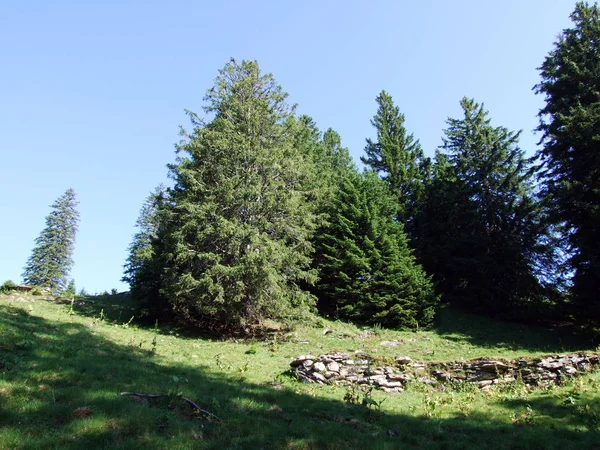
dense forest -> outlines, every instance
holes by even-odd
[[[600,8],[580,1],[572,14],[573,27],[562,32],[540,67],[540,81],[533,89],[546,100],[539,114],[539,150],[531,157],[519,145],[520,132],[495,123],[480,99],[460,98],[461,116],[447,118],[446,128],[440,131],[442,144],[431,159],[405,124],[405,114],[385,90],[376,97],[372,121],[376,138],[367,139],[359,170],[335,129],[320,129],[310,116],[299,114],[273,76],[262,72],[257,62],[230,60],[218,73],[213,86],[207,90],[203,114],[187,111],[190,125],[181,129],[175,162],[169,165],[170,186],[158,186],[143,205],[125,269],[125,280],[145,317],[174,320],[212,332],[252,332],[267,320],[298,321],[316,312],[331,318],[395,328],[425,328],[432,325],[439,306],[449,304],[481,314],[518,320],[570,320],[599,323],[600,313]],[[27,280],[36,281],[40,250],[36,248],[26,270]],[[59,288],[67,282],[63,273],[50,287]]]

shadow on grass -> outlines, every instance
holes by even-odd
[[[539,426],[516,427],[490,416],[479,414],[468,418],[428,419],[413,415],[384,412],[372,413],[362,407],[350,407],[340,400],[317,398],[302,392],[296,382],[285,382],[279,391],[272,386],[249,383],[242,377],[219,373],[205,366],[176,365],[137,347],[118,344],[80,324],[51,321],[30,314],[18,307],[0,305],[0,449],[109,449],[142,448],[163,449],[214,448],[270,449],[289,448],[323,449],[464,448],[590,448],[599,442],[595,433],[576,433],[565,428],[551,429]],[[118,395],[122,391],[163,393],[179,391],[222,419],[217,422],[193,414],[188,405],[167,399],[150,403]]]
[[[73,309],[76,314],[88,317],[93,320],[102,317],[112,323],[121,325],[126,323],[131,320],[136,326],[148,329],[154,328],[159,334],[168,335],[176,333],[179,338],[186,339],[211,338],[215,339],[216,335],[205,333],[200,330],[187,327],[178,326],[175,322],[167,323],[160,323],[153,319],[142,315],[141,312],[129,292],[121,292],[123,293],[105,295],[87,296],[76,300],[73,305]],[[71,301],[60,301],[69,307],[71,307]],[[155,328],[156,324],[161,325]]]
[[[125,292],[112,295],[102,295],[78,297],[73,304],[73,308],[78,314],[93,318],[98,318],[102,315],[107,319],[113,322],[121,324],[127,322],[134,316],[138,316],[139,312],[131,296],[128,292]],[[70,301],[60,301],[70,306]]]
[[[501,347],[512,350],[525,350],[538,352],[559,353],[576,351],[593,348],[595,344],[583,336],[575,334],[571,329],[553,329],[537,326],[503,321],[458,310],[448,307],[440,309],[437,317],[435,329],[440,335],[446,339],[457,342],[467,342],[473,345],[495,349]]]

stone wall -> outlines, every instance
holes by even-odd
[[[449,362],[419,363],[406,356],[396,357],[394,364],[377,365],[369,355],[362,353],[353,354],[333,352],[315,357],[309,354],[300,356],[291,362],[291,369],[299,380],[308,383],[348,385],[354,383],[372,385],[387,392],[401,392],[405,384],[410,381],[436,385],[454,382],[462,382],[473,383],[484,391],[497,384],[510,383],[521,379],[525,384],[533,386],[556,383],[563,379],[588,372],[599,366],[599,354],[584,353],[548,356],[536,359],[520,359],[508,361],[481,358],[464,362]]]

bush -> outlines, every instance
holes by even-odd
[[[39,286],[36,286],[30,291],[31,295],[35,296],[39,296],[43,295],[43,291],[42,290]]]
[[[10,280],[6,280],[0,287],[0,293],[7,294],[11,292],[16,288],[16,284],[12,281]]]

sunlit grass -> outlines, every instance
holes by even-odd
[[[579,350],[593,350],[593,346],[575,336],[513,324],[501,323],[449,310],[442,311],[436,330],[411,332],[359,328],[347,323],[315,319],[313,324],[251,340],[213,338],[192,336],[182,330],[140,325],[131,308],[127,296],[111,296],[87,299],[70,314],[70,306],[21,296],[0,298],[0,449],[193,448],[299,448],[303,449],[340,448],[593,448],[600,443],[599,372],[569,381],[566,385],[533,391],[518,383],[482,392],[468,386],[455,390],[440,391],[413,382],[401,395],[373,391],[372,398],[381,404],[380,410],[345,403],[346,387],[301,384],[286,374],[291,358],[304,353],[318,354],[331,351],[364,351],[383,359],[404,354],[420,361],[460,360],[483,356],[511,358]],[[148,401],[118,395],[123,391],[158,394],[182,394],[219,417],[220,421],[208,420],[174,397]],[[381,345],[382,341],[398,341],[395,347]]]

